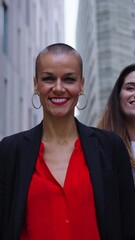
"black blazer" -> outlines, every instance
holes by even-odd
[[[92,181],[94,193],[97,218],[101,240],[135,240],[135,194],[129,158],[127,151],[121,139],[113,133],[90,127],[88,127],[80,123],[76,120],[79,135]],[[42,123],[30,130],[19,133],[3,139],[0,143],[0,240],[19,240],[20,233],[23,225],[25,210],[27,195],[28,190],[38,153],[42,134]]]

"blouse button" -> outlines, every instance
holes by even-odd
[[[65,223],[69,224],[67,223],[69,223],[69,219],[65,219]]]

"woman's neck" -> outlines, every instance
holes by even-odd
[[[71,140],[75,140],[78,136],[75,120],[75,118],[73,117],[55,118],[51,118],[45,117],[43,121],[43,131],[42,140],[46,142],[51,141],[56,141],[61,144],[67,142]]]

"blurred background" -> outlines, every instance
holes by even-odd
[[[33,81],[35,60],[38,53],[45,47],[50,44],[57,42],[63,42],[69,44],[77,49],[83,58],[84,65],[85,87],[85,92],[88,102],[87,107],[81,111],[76,111],[76,115],[79,120],[87,125],[96,126],[101,115],[111,90],[120,72],[125,66],[135,62],[135,0],[22,0],[0,0],[0,139],[8,135],[31,128],[40,122],[42,118],[42,114],[40,110],[36,110],[32,107],[31,100],[33,92]]]

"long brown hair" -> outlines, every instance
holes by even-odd
[[[134,167],[135,169],[135,160],[132,153],[131,145],[129,136],[126,125],[125,118],[121,110],[119,98],[119,95],[125,79],[129,73],[135,71],[135,64],[131,64],[124,68],[120,74],[112,90],[106,106],[103,114],[97,126],[99,128],[113,131],[119,135],[123,140],[126,146],[129,153],[130,158],[132,167]]]

